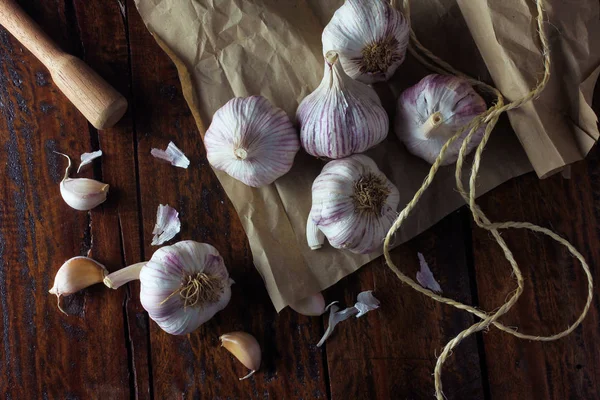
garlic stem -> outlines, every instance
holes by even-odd
[[[321,248],[324,242],[325,236],[317,226],[312,219],[310,214],[309,214],[306,231],[307,239],[308,244],[311,250],[316,250]]]
[[[443,118],[441,113],[438,111],[431,115],[423,125],[422,130],[423,136],[427,139],[431,138],[434,132],[442,123]]]
[[[339,54],[334,50],[330,50],[325,54],[325,58],[328,64],[330,65],[334,65],[338,60]]]
[[[247,150],[241,147],[234,149],[234,153],[237,159],[240,160],[244,160],[246,159],[248,155]]]
[[[139,279],[140,272],[142,268],[148,263],[146,262],[141,262],[126,267],[111,273],[106,276],[103,281],[105,285],[109,288],[113,289],[117,289],[123,285],[131,281]]]

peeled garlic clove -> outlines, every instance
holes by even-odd
[[[70,295],[90,286],[94,284],[103,282],[104,278],[108,273],[106,269],[103,265],[88,257],[74,257],[65,262],[60,268],[56,274],[53,286],[49,291],[49,293],[57,296],[58,307],[63,313],[67,313],[60,307],[60,297]]]
[[[387,135],[389,127],[389,119],[376,93],[371,87],[350,78],[343,70],[336,52],[331,51],[326,54],[325,68],[323,80],[317,89],[306,97],[300,104],[296,116],[301,128],[300,135],[302,146],[308,153],[314,156],[335,159],[346,157],[352,154],[363,152],[383,141]]]
[[[392,7],[388,0],[346,0],[342,6],[335,12],[332,18],[325,28],[322,35],[323,49],[324,54],[332,50],[339,52],[342,66],[350,77],[365,83],[372,83],[389,79],[404,60],[409,40],[409,24],[400,11]]]
[[[321,173],[314,182],[312,188],[312,207],[310,213],[312,221],[325,236],[333,248],[346,249],[355,253],[365,254],[373,252],[380,248],[387,233],[397,216],[396,210],[399,203],[399,193],[396,187],[377,167],[374,161],[363,155],[354,155],[348,158],[332,161],[325,165]]]
[[[478,115],[486,111],[487,107],[482,97],[478,95],[468,82],[461,78],[453,76],[432,74],[425,77],[420,82],[404,91],[399,98],[395,123],[395,131],[400,140],[405,144],[409,152],[433,164],[440,153],[442,147],[461,127],[468,124]],[[447,165],[456,162],[460,148],[469,131],[465,131],[460,138],[454,141],[446,151],[442,165]],[[482,139],[485,127],[481,127],[472,137],[467,147],[467,154],[477,147]]]
[[[95,180],[84,178],[78,178],[74,179],[70,178],[65,178],[60,184],[60,189],[61,195],[66,203],[71,207],[77,210],[84,211],[90,210],[106,201],[109,188],[109,185]]]
[[[289,305],[292,309],[300,314],[308,316],[318,316],[322,315],[325,311],[325,301],[323,296],[321,292],[318,292],[299,301],[293,304]]]
[[[245,98],[235,98],[229,101],[214,114],[212,122],[204,137],[208,161],[214,168],[224,171],[231,176],[249,186],[258,187],[268,185],[286,173],[291,169],[294,158],[300,147],[296,131],[286,113],[282,110],[274,106],[265,98],[261,96],[252,96]]]
[[[260,368],[261,360],[261,351],[260,346],[254,336],[244,332],[231,332],[233,333],[225,334],[220,337],[221,345],[231,353],[247,368],[251,370],[250,374],[238,379],[243,380],[251,376]]]
[[[57,153],[67,158],[68,162],[64,177],[60,184],[60,193],[65,202],[71,207],[77,210],[84,211],[90,210],[102,203],[106,200],[109,189],[109,185],[92,179],[84,178],[69,178],[69,172],[72,164],[70,157],[62,153]]]

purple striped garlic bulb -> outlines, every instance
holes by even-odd
[[[142,305],[152,319],[167,333],[181,335],[192,332],[227,306],[231,297],[231,286],[234,282],[230,278],[222,258],[217,250],[211,245],[188,240],[163,247],[157,250],[148,262],[138,263],[109,274],[104,280],[106,286],[116,289],[130,281],[139,279],[141,285],[140,300]]]
[[[302,145],[306,152],[314,156],[332,159],[338,159],[357,153],[361,153],[373,147],[383,141],[387,135],[389,128],[389,120],[377,94],[371,87],[350,78],[344,71],[339,62],[338,55],[335,51],[331,51],[326,54],[324,76],[319,86],[300,103],[296,116],[300,126],[300,138]]]
[[[290,170],[292,166],[294,158],[300,147],[297,133],[286,113],[282,110],[274,106],[265,98],[261,96],[252,96],[245,98],[235,98],[229,101],[214,114],[212,122],[204,137],[208,161],[214,168],[224,171],[231,176],[249,186],[258,187],[270,184]]]
[[[346,0],[342,6],[338,9],[324,29],[322,36],[323,50],[324,54],[333,49],[340,54],[341,63],[346,73],[351,77],[365,83],[371,83],[388,80],[404,60],[409,40],[410,25],[401,12],[392,7],[388,0]]]
[[[420,82],[404,91],[399,97],[395,125],[395,131],[400,140],[405,144],[409,152],[433,164],[440,153],[442,147],[461,127],[467,124],[478,115],[486,111],[487,107],[485,101],[475,91],[466,80],[454,76],[433,74],[425,77]],[[460,138],[454,141],[447,150],[441,165],[448,165],[456,162],[460,148],[469,131],[465,131]],[[481,127],[473,136],[467,147],[467,154],[477,147],[481,141],[484,133],[484,127]]]
[[[387,233],[397,216],[397,207],[399,203],[399,193],[396,187],[378,168],[373,160],[363,155],[354,155],[347,158],[329,161],[312,185],[312,205],[307,224],[307,240],[310,247],[315,250],[321,247],[325,236],[333,248],[346,249],[355,253],[366,254],[379,250]]]

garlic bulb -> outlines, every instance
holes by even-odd
[[[312,187],[312,206],[309,217],[309,223],[314,223],[318,229],[322,232],[334,248],[346,249],[356,253],[366,254],[377,250],[381,247],[384,237],[392,225],[397,215],[396,209],[399,203],[399,193],[397,189],[377,167],[373,160],[363,155],[354,155],[348,158],[332,161],[326,164],[319,176],[315,180]],[[307,234],[314,234],[314,230],[307,229]],[[309,242],[315,240],[308,237]]]
[[[65,202],[71,207],[77,210],[84,211],[90,210],[102,203],[106,200],[109,189],[109,185],[92,179],[84,178],[69,178],[69,172],[72,164],[70,157],[65,154],[57,153],[67,158],[68,162],[64,177],[60,184],[60,193]]]
[[[365,83],[370,83],[388,80],[394,73],[400,64],[404,61],[409,40],[409,24],[400,11],[393,8],[387,0],[346,0],[342,6],[335,12],[332,18],[325,28],[322,35],[323,49],[324,54],[332,50],[339,52],[342,65],[346,73],[351,77]]]
[[[106,286],[115,289],[132,280],[139,279],[141,284],[140,302],[151,318],[167,333],[181,335],[192,332],[224,308],[229,302],[231,295],[231,286],[234,282],[230,278],[222,258],[217,250],[211,245],[188,240],[158,249],[148,262],[135,264],[108,275],[104,280]]]
[[[246,379],[253,375],[260,368],[261,360],[261,349],[257,340],[251,335],[245,332],[234,332],[227,334],[225,334],[220,337],[221,345],[236,357],[246,368],[250,369],[250,373],[238,380]]]
[[[66,314],[60,305],[60,300],[61,296],[68,296],[92,285],[97,283],[101,283],[108,272],[103,265],[90,258],[79,256],[67,260],[59,269],[55,277],[53,286],[49,291],[49,293],[57,296],[57,301],[59,310]]]
[[[290,170],[295,156],[300,146],[296,131],[286,113],[282,110],[274,106],[265,98],[261,96],[252,96],[245,98],[235,98],[229,101],[214,114],[212,122],[204,137],[208,161],[215,168],[223,171],[249,186],[258,187],[270,184]]]
[[[335,159],[346,157],[352,154],[363,152],[383,141],[387,135],[389,127],[389,119],[375,91],[370,87],[352,79],[346,75],[339,62],[338,55],[335,51],[331,51],[326,54],[326,58],[323,79],[315,91],[310,94],[301,102],[297,111],[297,119],[301,127],[300,136],[302,145],[306,152],[314,156]]]
[[[399,98],[395,123],[395,130],[398,137],[406,146],[409,152],[433,164],[438,156],[442,147],[461,127],[469,123],[474,117],[486,111],[487,107],[482,97],[478,95],[466,80],[454,76],[433,74],[425,77],[420,82],[404,91]],[[441,165],[447,165],[456,162],[460,148],[464,139],[468,134],[466,130],[461,137],[453,142],[447,150]],[[485,127],[481,127],[473,136],[467,147],[467,154],[477,147],[482,139]]]

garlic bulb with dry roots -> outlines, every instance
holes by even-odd
[[[301,102],[297,111],[297,119],[301,127],[300,136],[302,145],[306,152],[314,156],[335,159],[346,157],[352,154],[363,152],[383,141],[388,134],[389,120],[377,94],[371,87],[352,79],[345,73],[340,64],[338,54],[334,51],[329,51],[326,56],[323,80],[315,91],[310,94]]]
[[[487,107],[482,97],[478,95],[468,82],[461,78],[449,75],[439,75],[433,74],[425,77],[420,82],[404,91],[399,98],[395,123],[395,131],[400,140],[405,144],[409,152],[433,164],[440,153],[442,147],[461,127],[467,124],[478,115],[486,111]],[[460,148],[469,131],[465,131],[460,138],[454,141],[445,153],[442,165],[447,165],[456,162]],[[482,139],[485,127],[481,127],[472,137],[467,147],[467,154],[477,147]]]
[[[231,176],[252,187],[258,187],[270,184],[290,170],[295,156],[300,146],[296,131],[286,113],[282,110],[274,106],[265,98],[261,96],[253,96],[245,98],[234,98],[228,102],[214,114],[212,122],[204,137],[208,160],[214,168],[224,171]]]
[[[62,153],[57,153],[67,158],[68,162],[64,177],[60,184],[60,192],[62,197],[67,204],[74,209],[82,211],[88,211],[101,204],[106,200],[109,189],[109,185],[92,179],[84,178],[70,178],[69,174],[72,163],[70,157]]]
[[[317,230],[321,231],[333,247],[363,254],[374,252],[382,246],[384,238],[397,216],[396,210],[399,203],[399,193],[396,187],[377,167],[374,161],[363,155],[354,155],[347,158],[328,162],[314,182],[312,188],[312,207],[308,218],[307,237],[309,243],[323,241],[315,235]]]
[[[234,282],[230,278],[222,258],[217,250],[211,245],[188,240],[158,249],[148,262],[138,263],[110,274],[104,280],[106,286],[115,289],[132,280],[139,279],[141,284],[140,301],[150,317],[167,333],[181,335],[192,332],[224,308],[229,302],[231,295],[231,286]]]
[[[325,28],[322,35],[323,49],[324,54],[332,50],[339,52],[342,65],[347,74],[351,77],[366,83],[370,83],[387,80],[392,76],[400,64],[404,61],[409,40],[409,23],[401,12],[392,7],[388,0],[346,0],[342,6],[335,12],[332,18]]]

